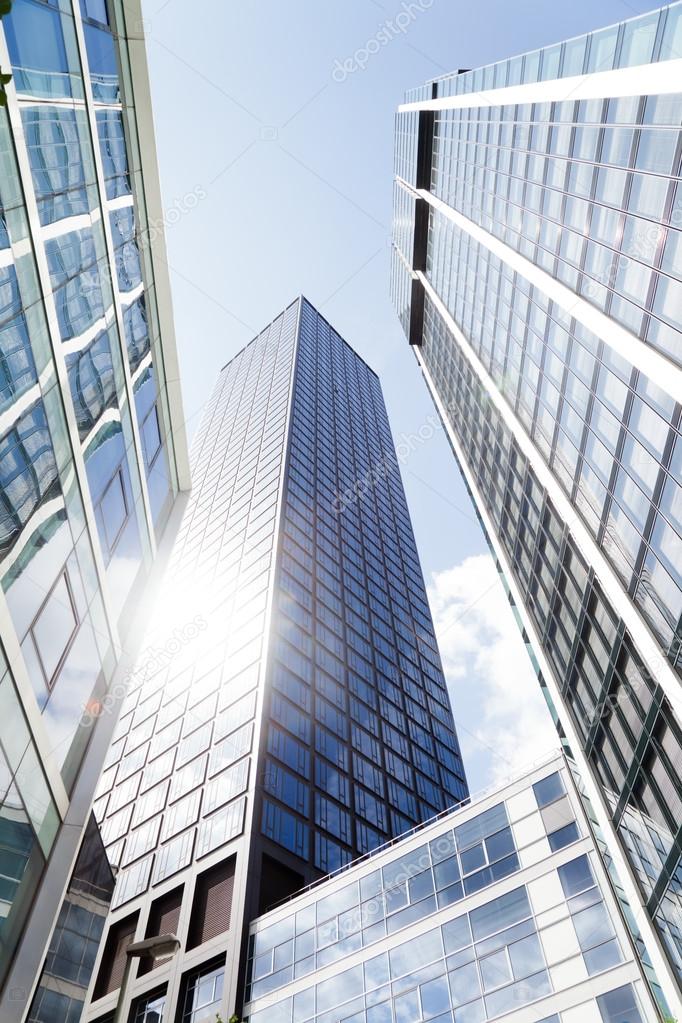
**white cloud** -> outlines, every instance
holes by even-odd
[[[470,557],[456,567],[433,574],[429,592],[435,627],[458,726],[465,766],[469,772],[471,786],[497,784],[558,747],[559,740],[492,558],[488,554]]]

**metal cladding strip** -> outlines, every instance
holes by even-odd
[[[462,109],[484,106],[523,104],[538,102],[560,102],[568,100],[583,100],[599,98],[612,98],[640,95],[670,94],[679,92],[682,79],[682,58],[637,66],[506,87],[479,91],[458,95],[401,104],[398,108],[398,112]]]

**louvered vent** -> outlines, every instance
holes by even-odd
[[[196,885],[187,947],[191,949],[228,930],[230,923],[236,857],[233,856],[198,877]]]
[[[133,942],[138,918],[137,913],[112,926],[109,930],[94,992],[94,999],[100,998],[109,993],[120,988],[126,961],[126,948]]]

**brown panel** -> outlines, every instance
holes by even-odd
[[[154,937],[162,934],[177,934],[183,893],[183,885],[179,887],[154,901],[151,907],[145,935],[146,938]],[[158,960],[144,959],[140,960],[138,975],[143,975],[168,961],[169,956]]]
[[[126,949],[133,942],[139,913],[135,913],[114,925],[109,930],[94,992],[93,999],[100,998],[120,987],[125,967],[126,955]]]
[[[228,930],[230,923],[236,858],[234,856],[198,876],[196,884],[187,947],[191,949]]]

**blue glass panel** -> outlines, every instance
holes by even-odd
[[[14,400],[36,381],[37,375],[21,300],[18,283],[14,267],[10,266],[0,269],[0,410],[4,410]]]
[[[110,221],[115,252],[118,285],[121,292],[127,292],[138,286],[142,281],[142,275],[139,251],[135,233],[134,208],[130,206],[110,212]]]
[[[464,849],[489,835],[494,834],[509,824],[504,803],[500,803],[469,821],[455,828],[455,839],[459,850]]]
[[[148,330],[146,308],[144,296],[142,296],[125,309],[123,314],[127,353],[131,372],[134,373],[150,349],[151,344]]]
[[[159,417],[156,402],[157,392],[153,368],[149,365],[142,374],[136,378],[134,387],[135,409],[142,439],[143,455],[149,497],[153,521],[157,529],[163,524],[172,496],[166,449],[161,436]]]
[[[67,107],[40,106],[36,107],[23,107],[21,112],[41,224],[50,224],[62,218],[87,213],[89,208],[79,129],[79,119],[76,111]]]
[[[20,417],[11,430],[0,439],[0,551],[4,554],[12,547],[22,529],[36,509],[45,501],[61,493],[56,463],[43,405],[40,401]]]
[[[135,580],[142,556],[138,518],[132,494],[132,487],[122,427],[120,422],[113,421],[105,424],[89,444],[85,456],[86,469],[104,558],[110,574],[112,605],[116,613],[122,610],[129,592]]]
[[[85,22],[83,25],[94,100],[103,102],[116,103],[120,101],[116,48],[112,34],[106,30]]]
[[[330,873],[340,868],[350,862],[351,856],[349,850],[345,849],[325,836],[315,833],[315,866],[326,873]]]
[[[531,915],[528,897],[524,887],[520,887],[496,899],[473,911],[470,915],[471,924],[475,940],[479,940],[491,934],[515,923]]]
[[[627,984],[619,988],[598,997],[597,1001],[601,1014],[604,1023],[644,1023],[632,984]]]
[[[575,841],[580,837],[577,825],[574,821],[547,836],[550,846],[553,853]]]
[[[561,776],[557,771],[551,775],[534,784],[533,789],[538,806],[541,808],[551,803],[565,795],[565,790]]]
[[[583,855],[558,868],[559,875],[566,899],[583,891],[594,886],[595,882],[588,856]]]
[[[18,92],[43,97],[67,97],[80,94],[71,75],[62,25],[62,14],[53,6],[33,0],[14,0],[10,14],[3,19],[15,84]]]
[[[104,315],[103,296],[94,238],[91,229],[83,229],[65,234],[47,241],[45,246],[60,330],[60,336],[64,342],[83,333]]]
[[[96,116],[107,196],[108,200],[123,195],[131,194],[131,186],[122,116],[121,112],[116,110],[98,110]]]
[[[307,816],[308,810],[308,787],[300,780],[270,759],[266,758],[263,784],[266,791],[303,816]]]
[[[297,856],[307,859],[308,855],[308,828],[304,823],[282,808],[272,803],[268,800],[263,800],[262,831],[264,835],[293,852]]]

